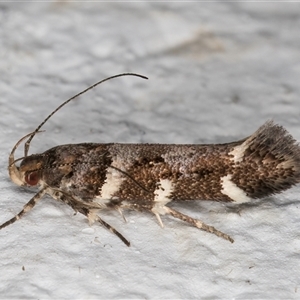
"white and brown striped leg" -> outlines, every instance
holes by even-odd
[[[13,223],[21,218],[25,213],[29,212],[42,197],[47,193],[48,189],[48,187],[46,187],[42,189],[32,198],[31,198],[29,202],[24,205],[24,207],[19,213],[9,220],[1,225],[0,226],[0,230],[5,227]]]
[[[113,227],[100,218],[97,213],[98,213],[99,209],[98,207],[88,207],[88,205],[78,200],[71,195],[65,192],[59,190],[57,191],[52,191],[51,195],[56,199],[61,201],[67,204],[73,208],[75,212],[79,212],[87,217],[90,225],[97,221],[111,232],[121,239],[124,243],[125,245],[130,246],[130,242],[120,233]]]
[[[168,214],[169,214],[175,218],[177,218],[194,226],[200,229],[216,235],[217,236],[229,241],[232,243],[235,241],[228,235],[218,230],[212,226],[210,226],[197,219],[195,219],[191,217],[181,213],[175,210],[168,207],[165,207],[165,213]]]
[[[98,213],[99,209],[93,209],[83,208],[79,208],[78,211],[86,216],[87,216],[90,225],[97,221],[111,232],[121,239],[121,240],[125,245],[129,247],[130,246],[130,242],[120,233],[113,227],[102,219],[101,219],[97,213]]]
[[[188,216],[166,206],[167,203],[171,201],[170,198],[174,189],[174,184],[171,180],[165,179],[161,179],[158,183],[155,191],[154,192],[154,204],[151,210],[155,215],[161,227],[163,227],[163,224],[161,220],[160,215],[169,214],[175,218],[179,219],[205,231],[215,234],[217,236],[229,241],[233,244],[234,240],[231,237],[224,233],[223,233],[212,226],[210,226],[201,221]]]
[[[120,233],[113,227],[107,223],[103,220],[97,215],[96,221],[97,221],[111,232],[121,239],[121,240],[125,245],[129,247],[130,246],[130,242]]]

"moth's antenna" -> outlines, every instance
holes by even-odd
[[[23,182],[19,169],[15,164],[16,162],[20,160],[20,159],[15,160],[14,155],[15,152],[18,147],[22,142],[24,140],[33,134],[31,132],[23,137],[16,143],[11,152],[9,156],[9,164],[8,168],[10,177],[14,183],[21,186],[23,183]],[[41,131],[37,131],[36,133],[37,133]],[[1,230],[1,226],[0,228]]]
[[[79,96],[92,89],[98,85],[112,79],[124,76],[136,76],[144,79],[148,79],[147,77],[139,74],[133,73],[122,73],[112,76],[108,77],[96,83],[79,93],[64,102],[60,105],[52,112],[48,115],[45,119],[30,135],[24,146],[24,156],[27,157],[31,141],[36,134],[45,123],[59,110],[68,103]]]

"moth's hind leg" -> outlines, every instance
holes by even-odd
[[[231,242],[232,243],[235,241],[228,235],[218,230],[212,226],[208,225],[201,221],[197,219],[195,219],[187,215],[181,213],[173,209],[166,206],[163,206],[165,214],[169,214],[175,218],[179,219],[192,225],[193,226],[210,233],[215,234],[215,235]]]
[[[31,210],[40,199],[44,196],[47,191],[47,188],[44,188],[38,192],[33,198],[31,198],[29,202],[24,205],[24,207],[19,213],[9,220],[1,225],[0,226],[0,230],[5,227],[13,223],[18,220],[27,212]]]

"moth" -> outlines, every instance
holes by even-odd
[[[35,130],[19,140],[10,152],[8,168],[11,181],[20,186],[39,187],[39,191],[24,207],[18,214],[0,226],[0,230],[13,223],[34,207],[46,194],[71,206],[74,210],[86,216],[90,224],[98,222],[115,234],[129,247],[130,242],[98,215],[106,209],[118,210],[123,216],[123,210],[133,210],[153,213],[163,228],[162,215],[169,215],[229,241],[234,242],[230,236],[203,222],[182,213],[170,207],[169,203],[175,201],[204,200],[241,203],[279,193],[298,183],[300,178],[300,146],[284,128],[268,121],[249,137],[234,142],[222,144],[126,144],[114,143],[106,144],[88,143],[59,145],[39,154],[28,155],[31,140],[40,130],[43,125],[61,108],[75,98],[107,80],[123,76],[136,76],[146,79],[148,78],[134,73],[123,73],[102,80],[64,102],[47,117]],[[15,160],[14,153],[24,140],[24,156]]]

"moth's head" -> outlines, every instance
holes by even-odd
[[[8,168],[10,177],[12,181],[16,184],[20,186],[36,186],[40,184],[41,173],[42,165],[42,155],[32,155],[24,157],[19,159],[15,159],[14,156],[15,151],[21,142],[32,134],[29,134],[24,137],[18,141],[12,150],[9,159],[9,164]],[[21,161],[20,166],[16,166],[16,162]]]

